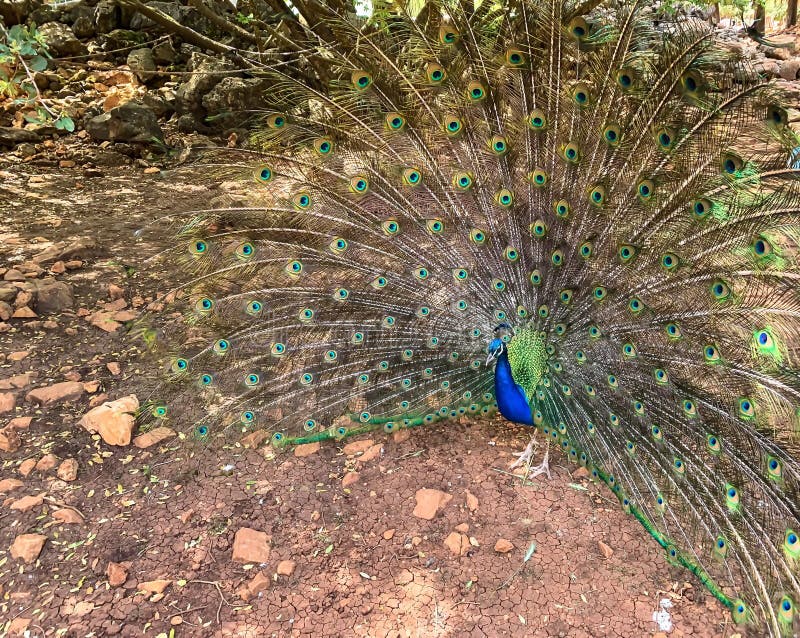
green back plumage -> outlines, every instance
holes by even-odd
[[[156,416],[188,422],[193,435],[211,443],[255,429],[269,431],[275,444],[334,437],[381,425],[388,429],[495,411],[492,371],[482,364],[496,325],[508,323],[518,332],[509,355],[543,430],[562,446],[568,457],[591,468],[664,547],[670,560],[691,568],[740,621],[788,635],[797,627],[793,607],[800,602],[800,526],[798,444],[800,425],[800,266],[800,171],[787,166],[790,149],[797,145],[777,90],[719,44],[704,24],[689,20],[654,27],[641,2],[612,7],[559,0],[516,0],[505,3],[429,2],[414,16],[401,7],[383,8],[370,23],[324,14],[304,49],[319,76],[306,80],[290,62],[264,72],[274,83],[255,152],[241,155],[229,166],[248,175],[247,190],[234,206],[199,213],[181,230],[176,251],[192,275],[180,294],[188,302],[189,328],[170,364],[169,379],[150,408]]]

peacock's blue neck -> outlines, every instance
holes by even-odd
[[[497,359],[495,369],[495,395],[500,412],[507,419],[513,422],[524,424],[533,425],[532,412],[525,393],[521,386],[514,381],[508,356],[505,349]]]

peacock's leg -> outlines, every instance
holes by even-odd
[[[534,433],[527,447],[521,452],[513,454],[519,458],[508,469],[514,469],[526,464],[526,473],[525,478],[534,478],[541,474],[546,474],[548,479],[551,479],[549,468],[549,438],[546,442],[546,450],[542,461],[538,466],[531,467],[534,452],[538,446],[536,442]]]

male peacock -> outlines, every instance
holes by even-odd
[[[264,71],[274,83],[255,152],[239,155],[233,167],[252,177],[245,204],[197,213],[180,231],[181,257],[194,274],[182,297],[189,301],[189,325],[160,396],[147,410],[159,417],[191,421],[193,436],[212,442],[255,429],[269,431],[275,446],[333,438],[380,427],[388,431],[456,417],[493,414],[536,427],[608,487],[666,551],[669,561],[689,568],[740,622],[780,636],[798,630],[795,607],[800,601],[800,464],[796,458],[800,428],[800,170],[788,165],[789,151],[797,145],[778,91],[732,51],[720,46],[707,26],[691,19],[654,25],[648,3],[565,0],[509,0],[505,3],[432,0],[419,9],[383,4],[368,21],[322,9],[318,24],[307,25],[307,42],[295,43],[295,60]]]

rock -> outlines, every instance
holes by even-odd
[[[161,594],[168,586],[172,584],[172,580],[160,579],[157,580],[142,582],[137,585],[137,590],[152,594]]]
[[[197,52],[193,52],[186,68],[193,72],[188,78],[178,89],[176,96],[176,110],[180,113],[193,113],[199,115],[203,115],[203,97],[211,91],[222,80],[226,73],[235,73],[235,66],[233,62],[216,56],[207,56]]]
[[[50,53],[57,57],[66,57],[87,55],[88,51],[85,45],[78,40],[71,28],[68,25],[57,22],[50,22],[41,25],[38,29],[39,33],[47,44]]]
[[[24,23],[30,14],[42,4],[41,0],[0,0],[0,16],[7,27],[19,24]]]
[[[444,545],[449,549],[451,553],[457,556],[464,556],[469,551],[470,547],[469,538],[464,534],[456,532],[452,532],[444,539]]]
[[[271,538],[267,533],[248,528],[241,528],[237,530],[234,538],[232,560],[241,563],[266,563],[269,559],[271,547],[270,546]]]
[[[0,301],[0,321],[8,321],[12,317],[14,309],[11,306],[11,305],[4,301]]]
[[[45,279],[43,280],[37,280],[36,286],[37,298],[36,307],[39,312],[46,314],[62,312],[64,310],[73,308],[74,302],[74,297],[72,288],[69,284],[51,279]]]
[[[61,242],[57,242],[31,258],[33,262],[41,265],[51,263],[58,261],[70,262],[79,259],[86,259],[100,253],[97,243],[93,238],[79,238],[71,243]]]
[[[34,389],[27,393],[26,397],[26,401],[45,406],[49,406],[57,403],[77,400],[84,394],[84,388],[82,383],[71,381],[57,383],[49,386]]]
[[[173,64],[176,60],[178,55],[170,41],[166,40],[154,45],[152,48],[152,55],[156,64],[167,65]]]
[[[47,472],[51,470],[56,466],[58,462],[58,458],[53,454],[45,454],[37,463],[35,468],[38,472],[43,473]]]
[[[130,395],[114,401],[107,402],[91,410],[82,417],[80,425],[92,433],[99,433],[103,440],[110,445],[128,445],[131,440],[131,435],[135,421],[135,413],[139,406],[139,401],[135,395]]]
[[[75,36],[81,39],[88,39],[95,35],[95,26],[93,20],[87,16],[79,16],[72,25],[72,29]]]
[[[26,512],[43,504],[44,494],[38,494],[36,495],[27,495],[16,500],[9,506],[11,510]]]
[[[343,451],[346,455],[351,456],[364,452],[374,444],[374,441],[370,439],[355,441],[351,442],[344,446]]]
[[[21,282],[26,280],[26,278],[22,272],[16,269],[12,268],[7,270],[3,276],[3,281],[14,282]]]
[[[82,515],[73,509],[69,508],[62,508],[52,512],[52,517],[57,521],[63,524],[83,524],[85,520]]]
[[[32,635],[28,629],[34,619],[31,618],[17,617],[12,620],[8,626],[6,636],[11,637],[22,637],[24,638]]]
[[[411,431],[408,429],[402,429],[394,432],[392,436],[395,443],[401,443],[406,441],[410,439],[411,435]]]
[[[94,12],[94,26],[97,32],[103,34],[110,33],[120,25],[122,12],[118,3],[113,0],[100,0],[95,7]]]
[[[612,548],[604,542],[602,540],[598,540],[598,547],[600,551],[605,559],[610,559],[614,552]]]
[[[244,602],[248,602],[253,597],[258,595],[269,588],[270,584],[270,580],[268,576],[261,572],[258,572],[249,582],[238,589],[237,593]]]
[[[209,115],[227,114],[233,112],[239,112],[244,117],[248,117],[251,111],[263,109],[265,104],[265,95],[271,87],[273,81],[262,78],[223,77],[214,87],[203,96],[201,102],[203,107]]]
[[[241,445],[246,448],[253,449],[257,448],[268,439],[269,433],[264,430],[256,430],[244,436],[240,441]]]
[[[42,137],[37,132],[17,128],[0,126],[0,146],[15,147],[21,144],[26,143],[34,144],[42,141]]]
[[[474,512],[478,510],[479,504],[477,497],[468,490],[465,490],[466,502],[468,508],[470,512]]]
[[[780,62],[780,69],[779,73],[781,78],[792,81],[798,78],[798,71],[800,71],[800,58],[794,58]]]
[[[23,360],[29,355],[29,351],[18,351],[8,354],[8,360],[16,362]]]
[[[127,58],[127,64],[131,70],[143,83],[146,83],[155,76],[156,66],[152,51],[148,48],[141,48],[130,51]]]
[[[360,476],[358,472],[353,471],[346,473],[342,480],[342,487],[346,488],[353,485],[359,481]]]
[[[276,573],[280,576],[284,576],[289,577],[294,573],[296,566],[296,562],[292,560],[284,560],[279,562],[276,569]]]
[[[112,375],[117,376],[121,373],[121,367],[119,362],[107,362],[106,367]]]
[[[0,493],[9,493],[23,486],[25,484],[18,479],[8,478],[0,480]]]
[[[23,534],[17,536],[10,547],[10,553],[13,558],[29,564],[33,562],[37,559],[41,552],[47,539],[46,536],[39,534]]]
[[[62,461],[57,470],[57,477],[66,482],[71,482],[77,480],[78,468],[78,463],[76,459],[69,458]]]
[[[4,390],[23,389],[32,383],[32,382],[37,376],[36,372],[32,371],[17,375],[0,380],[0,390]]]
[[[390,540],[394,537],[396,530],[393,528],[385,531],[383,533],[382,537],[386,540]]]
[[[513,550],[514,546],[511,542],[503,538],[501,538],[495,543],[494,550],[499,553],[507,553]]]
[[[165,440],[172,438],[176,435],[175,431],[165,426],[161,426],[147,432],[136,437],[133,441],[134,446],[141,449],[147,448],[157,444]]]
[[[39,317],[33,310],[26,306],[23,306],[15,310],[11,318],[34,318]]]
[[[103,114],[89,119],[85,124],[85,129],[93,139],[120,142],[138,142],[143,143],[152,142],[154,138],[163,141],[163,132],[153,111],[148,107],[134,101],[130,101]]]
[[[413,511],[414,516],[427,520],[432,520],[437,514],[440,508],[444,507],[453,497],[443,491],[427,488],[418,489],[415,495],[416,505]]]
[[[366,450],[358,459],[360,463],[366,463],[380,457],[383,452],[383,445],[379,443],[376,443]]]
[[[469,532],[469,524],[467,523],[461,523],[455,527],[456,532],[457,531],[465,534]]]
[[[16,417],[10,420],[6,426],[10,429],[21,430],[29,428],[32,423],[33,417],[27,416],[29,417]]]
[[[0,430],[0,451],[7,452],[16,452],[21,446],[21,441],[15,429],[7,427]]]
[[[108,287],[108,292],[109,298],[113,301],[119,300],[124,298],[125,294],[125,289],[115,284],[111,283]]]
[[[32,472],[36,465],[36,461],[33,459],[25,459],[19,466],[18,470],[20,474],[24,477],[26,477]]]
[[[297,445],[294,449],[294,455],[300,458],[309,456],[318,452],[321,446],[319,442],[312,442],[314,443],[309,443]]]
[[[14,394],[10,393],[0,393],[0,414],[3,413],[13,411],[16,405],[16,400]]]
[[[114,587],[118,587],[122,585],[126,582],[128,575],[128,569],[124,566],[115,562],[109,562],[106,570],[106,574],[110,586]]]

